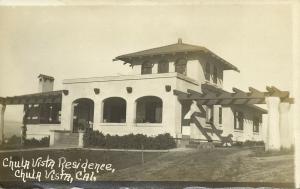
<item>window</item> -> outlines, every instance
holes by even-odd
[[[212,105],[208,106],[206,106],[206,123],[213,123],[214,121],[214,111],[212,110],[214,110]]]
[[[219,124],[222,124],[222,107],[219,107]]]
[[[27,119],[27,123],[30,124],[55,124],[60,123],[59,116],[59,111],[61,111],[61,104],[55,103],[46,103],[44,104],[36,104],[28,106],[25,106],[25,110],[28,112],[26,113]]]
[[[27,117],[25,119],[26,123],[31,124],[39,124],[40,122],[39,123],[40,110],[39,106],[37,106],[29,104],[30,105],[24,105],[24,111],[27,113],[23,116]]]
[[[105,98],[103,105],[103,122],[110,123],[125,123],[126,121],[126,100],[122,99],[124,98],[116,97],[111,97],[106,99]]]
[[[218,67],[214,66],[213,71],[213,83],[217,84],[218,72],[217,68]]]
[[[186,72],[187,60],[185,59],[180,59],[176,61],[175,66],[175,72],[185,75],[187,74]]]
[[[162,101],[160,98],[153,96],[147,96],[137,99],[136,104],[137,102],[136,115],[136,122],[139,123],[161,123],[162,121],[162,108],[163,106]]]
[[[206,61],[205,68],[205,79],[208,81],[210,81],[210,64],[207,62]]]
[[[234,112],[234,129],[239,130],[243,130],[244,118],[244,116],[242,112]]]
[[[151,74],[152,72],[152,64],[151,63],[146,61],[146,63],[145,61],[142,65],[141,72],[141,74]]]
[[[158,73],[168,73],[169,71],[169,62],[165,60],[161,61],[158,63]]]
[[[254,117],[253,122],[253,132],[257,132],[258,134],[259,130],[259,125],[260,121],[259,117]]]

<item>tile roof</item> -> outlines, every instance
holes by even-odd
[[[204,47],[184,43],[183,44],[181,38],[180,40],[179,38],[178,43],[173,44],[145,50],[127,54],[121,55],[116,57],[114,60],[122,60],[122,61],[130,63],[130,59],[134,59],[135,58],[151,56],[156,55],[162,55],[178,53],[193,52],[202,52],[210,54],[213,57],[217,59],[225,65],[227,67],[224,69],[239,71],[237,67],[231,64],[225,60],[218,56],[208,49]]]

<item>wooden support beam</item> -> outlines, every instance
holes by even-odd
[[[275,86],[271,86],[271,89],[272,87],[273,91],[277,91],[275,92],[280,93],[280,97],[283,99],[290,97],[289,96],[289,92],[287,91],[281,91],[277,88]]]
[[[281,91],[274,87],[267,87],[267,92],[262,92],[249,86],[249,93],[236,88],[233,88],[234,93],[227,92],[221,89],[217,89],[214,87],[206,84],[202,84],[205,86],[202,90],[206,93],[202,93],[189,89],[188,88],[187,93],[181,91],[173,90],[175,95],[177,95],[179,100],[196,100],[199,104],[206,105],[228,105],[235,104],[239,105],[248,104],[266,104],[265,97],[274,95],[280,97],[282,102],[294,103],[294,99],[288,97],[289,93],[286,91]]]
[[[4,144],[4,138],[5,140],[4,131],[4,125],[5,127],[4,122],[4,118],[6,106],[5,104],[0,104],[0,140],[1,144]]]
[[[286,98],[281,101],[282,102],[287,102],[291,104],[294,104],[294,100],[295,102],[294,98]]]
[[[5,98],[1,97],[0,98],[0,104],[3,104],[1,105],[5,104]]]
[[[250,90],[249,96],[253,96],[257,97],[264,98],[265,96],[264,92],[262,92],[252,87],[249,87],[249,92]]]
[[[265,95],[271,96],[275,96],[285,99],[283,98],[288,98],[289,96],[289,92],[287,91],[282,91],[273,86],[269,87],[268,85],[266,88],[266,89],[268,93]]]
[[[197,100],[197,103],[202,105],[206,105],[208,101],[209,100]]]
[[[209,100],[206,102],[206,105],[218,105],[218,101],[220,100],[216,100],[213,99]]]
[[[190,94],[189,98],[190,97],[197,97],[201,98],[206,94],[203,94],[199,92],[189,89],[187,89],[188,94]]]
[[[247,93],[241,90],[234,87],[232,89],[234,92],[233,96],[239,98],[243,97],[247,97],[249,95]]]
[[[184,92],[174,89],[173,92],[174,96],[175,95],[180,99],[188,99],[188,94]]]

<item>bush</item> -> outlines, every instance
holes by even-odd
[[[49,145],[50,138],[48,137],[44,137],[39,140],[34,138],[25,140],[23,146],[21,143],[21,137],[14,135],[13,136],[7,139],[7,142],[1,145],[0,144],[0,149],[18,149],[22,148],[41,147],[48,147]]]
[[[170,136],[170,134],[161,134],[155,137],[147,137],[146,135],[140,134],[130,134],[122,136],[115,135],[113,136],[108,134],[106,135],[98,131],[92,131],[90,130],[84,134],[84,146],[87,147],[111,148],[120,149],[168,149],[175,148],[176,144],[175,139]]]
[[[21,144],[21,137],[14,135],[9,138],[8,139],[6,144],[11,145]]]
[[[233,144],[233,146],[244,147],[251,147],[260,146],[264,146],[264,142],[262,141],[253,141],[245,140],[247,141],[243,142],[238,141]]]
[[[44,137],[39,140],[34,138],[30,139],[26,139],[24,142],[24,146],[27,147],[49,147],[49,145],[50,137]]]

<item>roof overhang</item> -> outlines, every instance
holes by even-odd
[[[32,104],[36,104],[55,103],[61,103],[62,101],[62,96],[63,90],[57,90],[59,91],[54,91],[39,93],[28,94],[24,95],[8,97],[2,98],[4,97],[0,97],[0,103],[2,104],[9,105],[13,105]]]
[[[181,50],[182,49],[176,49],[166,50],[163,48],[167,48],[171,46],[173,45],[171,45],[165,46],[136,52],[122,55],[118,56],[117,57],[113,59],[113,61],[117,61],[119,60],[124,62],[124,64],[128,64],[126,63],[133,64],[138,60],[152,58],[157,56],[161,56],[165,58],[169,56],[180,55],[186,55],[190,53],[200,54],[198,55],[204,54],[214,59],[218,62],[223,65],[224,70],[233,70],[239,72],[241,71],[235,66],[230,63],[217,55],[208,49],[204,47],[186,44],[180,44],[182,45],[186,45],[191,48],[190,49],[186,48]],[[159,49],[163,49],[161,51],[157,50]],[[172,44],[175,45],[179,45],[177,44]]]

